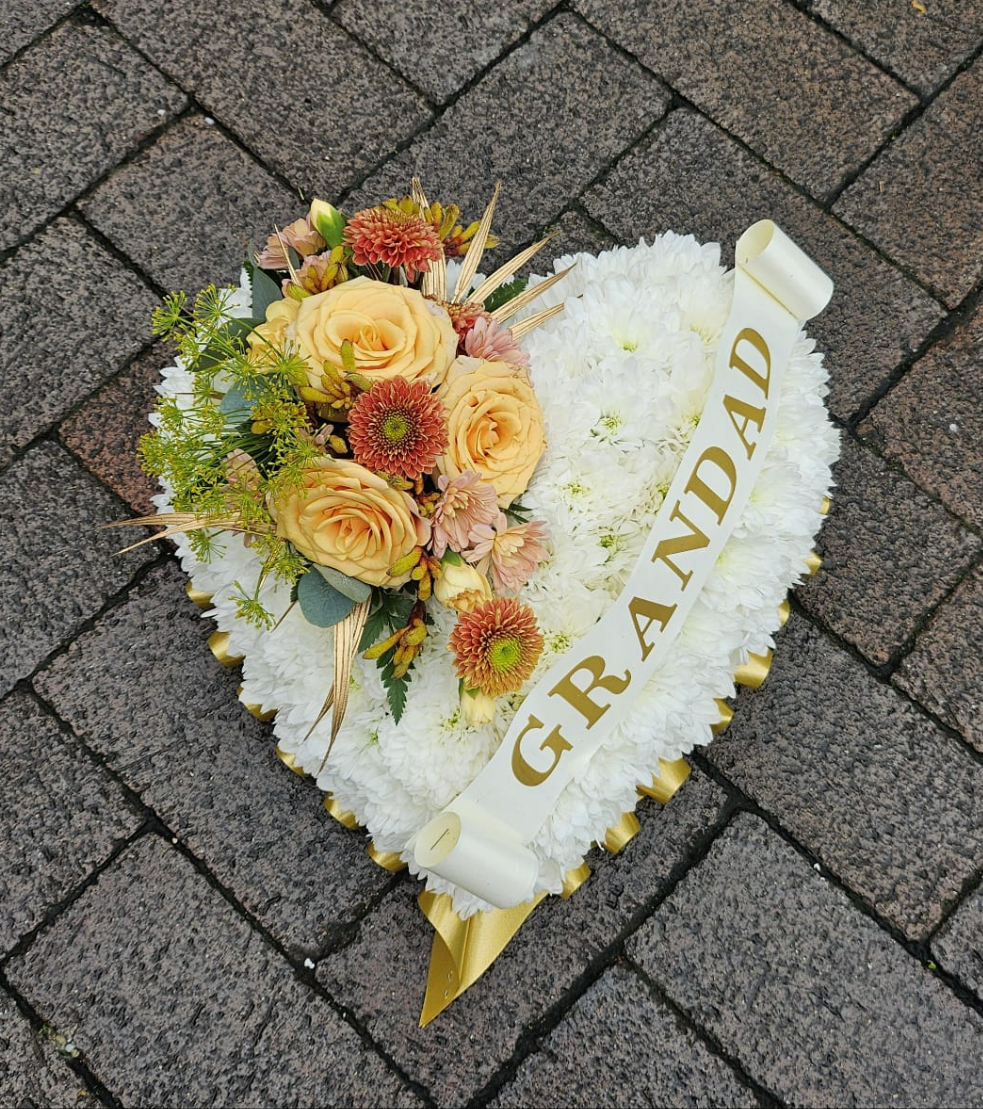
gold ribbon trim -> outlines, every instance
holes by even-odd
[[[818,554],[814,551],[810,551],[804,560],[807,570],[807,576],[814,576],[818,571],[822,564],[822,560]]]
[[[393,852],[386,852],[380,851],[375,847],[374,843],[370,843],[367,849],[367,853],[372,860],[382,868],[392,873],[396,873],[406,868],[406,864],[402,859],[399,853]]]
[[[214,656],[221,665],[228,668],[233,668],[239,665],[243,660],[244,656],[234,656],[229,651],[230,632],[217,631],[208,637],[208,645]]]
[[[541,893],[532,901],[509,908],[477,913],[464,921],[455,913],[450,896],[423,890],[418,897],[418,904],[435,930],[428,974],[426,994],[420,1018],[420,1026],[424,1027],[466,990],[490,967],[537,905],[547,894]]]
[[[188,596],[197,607],[203,610],[209,608],[212,602],[212,595],[202,590],[196,588],[190,580],[186,583],[186,591]]]
[[[725,701],[721,699],[716,699],[716,704],[720,713],[720,718],[717,723],[711,726],[712,735],[716,736],[722,733],[730,724],[734,714],[734,709]]]
[[[331,794],[326,794],[324,801],[324,808],[334,819],[350,830],[355,830],[359,828],[358,820],[353,812],[344,810]]]
[[[560,894],[561,898],[565,900],[570,898],[590,876],[591,870],[588,864],[584,862],[580,866],[569,871],[565,877],[562,889]]]
[[[618,854],[638,832],[641,826],[634,812],[625,812],[618,823],[608,828],[601,846],[611,854]]]
[[[302,778],[307,777],[306,772],[300,766],[296,764],[296,758],[294,754],[283,751],[279,746],[275,746],[275,753],[288,768],[295,774]]]
[[[659,774],[654,777],[649,785],[638,784],[637,789],[640,794],[653,799],[664,805],[669,802],[691,773],[691,768],[685,759],[681,758],[670,762],[660,759],[658,764]]]
[[[759,688],[767,678],[772,662],[773,652],[769,649],[765,655],[750,653],[747,661],[736,669],[734,677],[735,683],[754,689]]]

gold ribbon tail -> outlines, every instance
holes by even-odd
[[[332,712],[331,733],[327,749],[318,770],[318,775],[324,769],[344,719],[348,703],[351,669],[367,619],[371,603],[370,599],[357,604],[344,619],[334,626],[334,664],[333,685],[317,718],[305,737],[305,741],[330,708]]]
[[[471,986],[490,966],[507,945],[536,906],[547,895],[541,892],[534,900],[510,908],[477,913],[463,921],[453,909],[450,896],[424,890],[418,897],[418,903],[435,930],[428,975],[426,994],[420,1018],[420,1027],[425,1026]]]

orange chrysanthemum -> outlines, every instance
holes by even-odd
[[[359,396],[349,413],[349,441],[356,461],[374,472],[400,476],[413,480],[432,467],[447,444],[446,420],[443,406],[423,381],[411,382],[399,377],[378,382],[368,391]]]
[[[469,689],[478,689],[492,697],[518,690],[534,670],[544,643],[531,608],[514,598],[497,597],[460,616],[449,640],[450,649],[454,652],[456,672]]]
[[[345,228],[344,241],[352,248],[355,265],[364,266],[382,263],[394,269],[402,266],[408,282],[413,283],[418,275],[428,270],[431,262],[443,257],[443,249],[438,234],[430,224],[418,215],[381,206],[362,210],[351,217]]]

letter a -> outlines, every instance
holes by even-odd
[[[755,329],[747,327],[741,330],[734,341],[731,351],[729,366],[739,370],[751,381],[761,389],[766,399],[768,396],[771,364],[769,349],[763,338]],[[763,374],[752,368],[737,352],[739,345],[743,342],[747,342],[760,354],[764,362],[764,370]]]
[[[629,611],[631,615],[635,632],[641,648],[641,660],[645,660],[656,644],[647,642],[645,636],[652,623],[657,622],[663,630],[677,608],[675,604],[668,606],[639,597],[632,597],[629,603]],[[640,616],[645,618],[645,623],[643,627],[639,621]]]

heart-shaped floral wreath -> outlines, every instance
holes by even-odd
[[[192,594],[208,606],[224,657],[242,661],[241,701],[273,724],[279,753],[293,769],[314,775],[334,813],[369,830],[375,858],[420,872],[411,847],[416,834],[474,780],[498,747],[527,691],[613,605],[636,562],[703,412],[733,294],[733,275],[721,267],[718,247],[666,232],[651,244],[556,259],[551,278],[515,278],[540,242],[485,279],[475,274],[490,236],[494,199],[480,224],[460,225],[456,208],[429,203],[415,181],[412,195],[346,217],[324,202],[274,236],[243,272],[239,288],[172,297],[157,315],[157,332],[177,341],[180,356],[163,371],[155,432],[141,444],[146,467],[162,481],[158,521],[175,537]],[[590,848],[636,804],[638,787],[695,747],[710,742],[741,669],[770,652],[786,593],[807,569],[811,540],[821,521],[838,440],[823,407],[826,373],[811,341],[800,334],[787,365],[773,438],[753,490],[664,664],[636,695],[630,713],[566,786],[530,846],[539,864],[534,893],[558,893]],[[428,890],[449,896],[458,919],[493,909],[483,898],[426,871]]]

